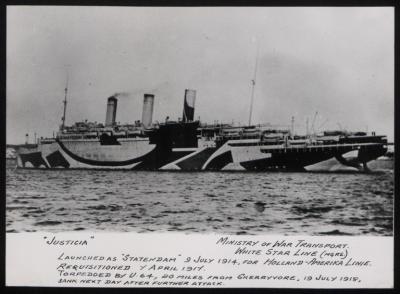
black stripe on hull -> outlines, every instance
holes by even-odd
[[[227,165],[233,162],[232,154],[230,150],[229,150],[217,156],[210,161],[207,165],[205,169],[208,170],[220,170]]]
[[[202,167],[209,157],[215,152],[216,148],[206,148],[200,152],[176,164],[177,166],[181,168],[181,170],[201,170]]]
[[[386,146],[384,145],[375,145],[371,146],[361,146],[359,151],[358,154],[357,158],[360,162],[365,163],[369,161],[373,160],[381,156],[385,155],[388,150]]]
[[[271,158],[267,158],[253,161],[242,162],[239,164],[247,170],[274,170],[278,169],[293,170],[304,170],[304,167],[310,165],[329,159],[347,152],[349,151],[344,151],[340,153],[323,151],[311,152],[306,151],[304,152],[275,153],[271,153]]]
[[[151,154],[144,160],[140,163],[132,168],[134,170],[157,170],[163,166],[175,161],[193,152],[191,151],[181,151],[169,152],[166,150],[161,150],[157,148],[156,147],[156,152],[155,152]]]
[[[44,166],[47,168],[49,168],[49,167],[42,157],[42,153],[40,152],[31,152],[33,153],[22,154],[18,155],[20,156],[23,167],[25,167],[25,164],[28,162],[32,164],[35,168],[38,168],[43,165]]]
[[[358,168],[360,163],[364,163],[377,158],[385,153],[386,148],[381,145],[379,146],[362,146],[359,151],[358,157],[350,160],[342,158],[342,155],[355,149],[350,146],[341,146],[340,148],[328,149],[302,149],[290,148],[286,149],[286,152],[271,152],[271,158],[261,159],[252,161],[242,162],[239,164],[247,170],[273,170],[277,169],[296,170],[304,170],[304,167],[310,165],[318,163],[335,157],[340,162],[345,165]],[[266,154],[268,151],[261,150]]]
[[[358,153],[357,157],[349,158],[344,158],[340,155],[335,157],[337,160],[344,165],[361,169],[361,164],[363,164],[365,169],[366,167],[366,163],[379,157],[384,155],[387,151],[387,147],[382,145],[376,145],[372,146],[361,146],[358,152]]]
[[[61,153],[58,150],[46,156],[46,158],[52,168],[59,167],[69,168],[70,166],[69,162],[65,159]]]

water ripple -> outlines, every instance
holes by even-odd
[[[210,172],[196,173],[77,170],[72,171],[26,170],[6,168],[6,232],[51,231],[79,231],[83,230],[110,231],[162,232],[173,231],[229,234],[338,235],[380,235],[385,236],[393,234],[393,207],[394,175],[391,170],[383,170],[367,174],[357,173],[272,173]]]

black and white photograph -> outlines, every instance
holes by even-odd
[[[26,6],[7,6],[6,75],[6,235],[44,232],[55,233],[72,232],[162,234],[203,234],[238,236],[358,236],[393,237],[394,164],[394,7],[190,7]]]

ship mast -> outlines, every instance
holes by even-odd
[[[248,124],[250,127],[251,123],[252,115],[253,104],[254,96],[254,92],[256,81],[257,68],[258,64],[259,48],[259,44],[258,42],[257,47],[256,59],[254,73],[253,78],[251,81],[252,85],[251,94],[250,108]]]
[[[64,90],[65,92],[65,96],[63,102],[63,113],[62,120],[61,131],[63,131],[65,126],[66,111],[67,103],[67,96],[68,86],[68,82],[69,78],[68,77],[68,73],[67,75],[66,86]]]

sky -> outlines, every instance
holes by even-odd
[[[153,121],[164,121],[167,115],[172,120],[182,116],[184,89],[197,90],[195,117],[206,123],[220,122],[248,124],[252,81],[257,64],[252,123],[270,123],[274,125],[290,125],[293,116],[296,133],[305,133],[307,119],[310,127],[314,121],[314,130],[374,131],[387,135],[392,142],[394,135],[394,9],[389,7],[327,7],[323,8],[301,7],[202,7],[183,8],[175,7],[140,7],[7,6],[7,19],[6,135],[8,144],[24,143],[27,132],[33,142],[34,132],[39,137],[51,136],[61,123],[65,85],[68,75],[68,88],[66,125],[85,120],[104,122],[107,98],[117,92],[130,93],[119,98],[116,120],[122,123],[131,123],[141,118],[144,93],[155,94]]]

